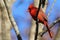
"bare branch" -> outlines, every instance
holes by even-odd
[[[55,24],[60,23],[60,18],[57,19],[57,20],[53,22],[50,26],[50,30],[53,26],[54,27]],[[41,36],[42,36],[49,30],[47,30],[43,32]],[[40,33],[39,34],[40,36]]]

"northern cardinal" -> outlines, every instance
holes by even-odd
[[[49,28],[48,24],[47,17],[43,11],[42,10],[41,8],[40,10],[37,18],[40,20],[38,22],[43,24],[47,27],[48,31],[49,34],[52,39],[52,33]],[[34,20],[36,21],[36,13],[38,9],[39,8],[37,8],[33,6],[35,5],[31,4],[28,9],[28,11]]]

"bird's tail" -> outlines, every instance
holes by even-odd
[[[51,38],[52,38],[52,32],[50,30],[47,22],[44,23],[46,27]]]

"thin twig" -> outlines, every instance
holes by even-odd
[[[53,22],[50,26],[50,30],[53,26],[54,27],[55,24],[60,23],[60,18],[57,19],[57,20]],[[47,30],[43,32],[41,36],[42,37],[48,30]],[[40,33],[39,32],[39,34],[40,34]]]

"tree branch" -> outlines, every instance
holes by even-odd
[[[50,30],[53,26],[54,27],[55,24],[60,23],[60,18],[57,19],[57,20],[53,22],[50,26]],[[41,36],[42,37],[48,30],[47,30],[43,32]],[[39,32],[39,34],[40,34],[40,33]]]

